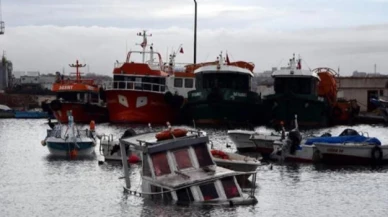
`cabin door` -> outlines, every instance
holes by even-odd
[[[376,109],[377,109],[376,105],[375,105],[369,101],[373,98],[378,99],[378,91],[376,90],[368,90],[367,93],[367,111],[370,112]]]

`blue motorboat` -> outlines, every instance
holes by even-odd
[[[15,118],[20,119],[33,119],[48,118],[49,116],[47,112],[39,111],[15,111],[14,114]]]

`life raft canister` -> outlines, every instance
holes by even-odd
[[[177,128],[179,129],[174,129],[170,131],[171,130],[166,130],[159,133],[155,136],[158,141],[162,140],[171,139],[172,139],[174,135],[175,138],[186,136],[188,131],[184,129],[181,129]]]
[[[224,152],[220,150],[218,150],[212,149],[211,152],[211,154],[215,157],[219,156],[217,157],[223,159],[228,160],[229,158],[229,156]]]

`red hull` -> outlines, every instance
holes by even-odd
[[[61,103],[61,108],[58,110],[53,111],[53,113],[56,119],[61,123],[66,123],[68,122],[67,111],[71,110],[74,118],[74,122],[77,123],[90,123],[91,120],[94,120],[96,122],[107,122],[108,120],[108,112],[106,107],[99,106],[95,105],[90,105],[78,103],[74,103],[64,102],[65,103]]]
[[[104,93],[106,93],[107,104],[109,113],[109,121],[117,123],[134,123],[149,124],[147,123],[156,124],[163,124],[163,126],[167,122],[173,123],[176,119],[178,113],[174,112],[173,107],[166,103],[164,98],[164,94],[160,93],[146,92],[141,91],[119,90],[108,90]]]

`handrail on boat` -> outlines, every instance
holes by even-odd
[[[106,84],[106,90],[133,90],[146,91],[160,93],[165,93],[168,89],[167,85],[147,82],[129,81],[113,81]]]

